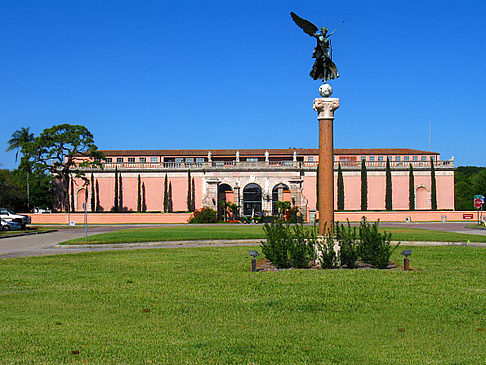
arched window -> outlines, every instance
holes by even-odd
[[[278,214],[275,203],[278,201],[290,201],[290,190],[288,186],[282,183],[280,183],[275,186],[272,190],[272,212],[273,216]]]
[[[262,190],[260,186],[254,183],[249,183],[243,190],[243,214],[249,216],[260,215],[262,211]]]

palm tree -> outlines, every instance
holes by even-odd
[[[26,148],[28,144],[34,142],[34,134],[30,132],[30,127],[22,127],[22,128],[14,132],[11,137],[8,141],[8,147],[6,150],[7,152],[12,150],[17,149],[15,157],[15,160],[17,163],[19,152],[21,152],[24,158],[26,153]],[[29,176],[31,168],[27,160],[20,164],[25,170],[27,174],[26,185],[27,183],[27,205],[29,211],[30,207],[29,200],[30,196]]]

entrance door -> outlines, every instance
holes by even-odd
[[[243,191],[243,215],[249,216],[260,215],[262,211],[262,190],[260,186],[256,184],[252,183],[246,186]]]

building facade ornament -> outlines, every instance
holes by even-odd
[[[334,111],[339,108],[339,98],[315,98],[314,101],[313,107],[318,113],[317,119],[334,119]]]

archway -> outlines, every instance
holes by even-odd
[[[279,201],[291,201],[291,197],[290,190],[288,186],[282,183],[278,183],[272,190],[272,212],[273,216],[278,214],[276,206],[276,202]]]
[[[423,210],[430,209],[429,203],[428,200],[428,192],[426,188],[427,187],[421,186],[416,189],[415,197],[416,199],[416,209],[419,210]]]
[[[249,183],[243,190],[243,214],[249,216],[260,215],[262,211],[262,190],[260,186],[254,183]]]
[[[217,202],[218,210],[217,208],[218,214],[218,219],[220,219],[224,218],[225,201],[226,202],[234,202],[234,193],[230,185],[224,183],[218,185],[218,191]]]
[[[87,203],[87,190],[86,188],[82,188],[77,191],[77,199],[76,210],[79,212],[84,212],[83,203]]]

